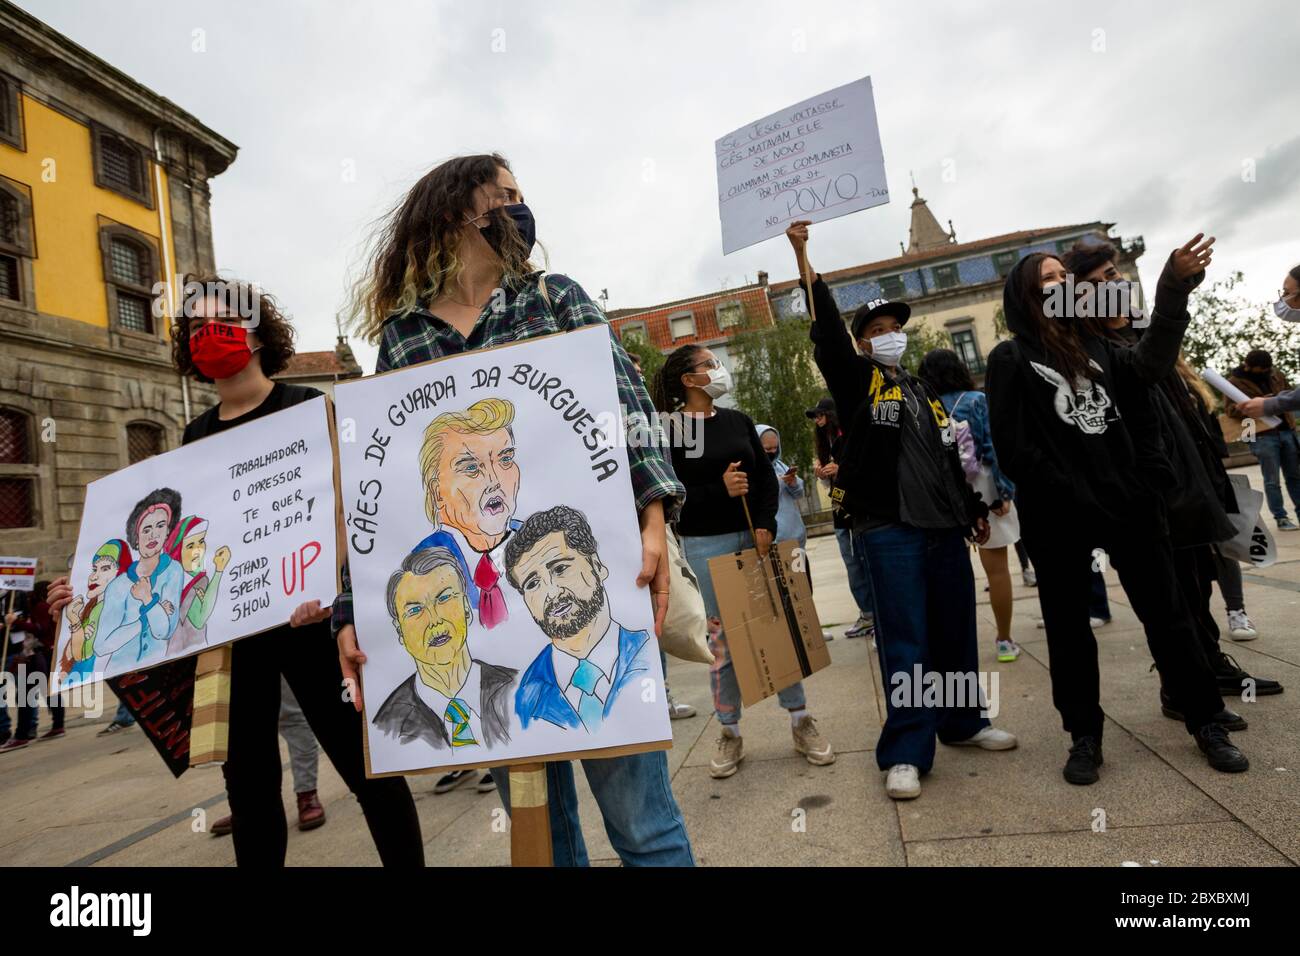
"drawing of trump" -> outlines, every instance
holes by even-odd
[[[389,695],[372,722],[386,734],[404,743],[419,739],[438,749],[509,742],[508,693],[518,671],[473,659],[466,637],[473,619],[464,574],[454,555],[447,548],[435,547],[411,552],[387,582],[387,609],[402,643],[416,665],[416,672]]]
[[[514,707],[524,729],[533,720],[542,720],[563,727],[597,731],[628,686],[652,671],[649,660],[658,650],[647,631],[630,631],[612,619],[604,584],[609,572],[597,554],[597,544],[584,514],[563,504],[530,516],[510,539],[504,552],[508,580],[520,593],[530,613],[550,642],[526,669],[516,694]]]
[[[466,577],[470,606],[477,611],[481,625],[489,630],[508,619],[506,600],[499,582],[501,547],[519,523],[513,519],[520,482],[512,426],[515,413],[513,403],[499,398],[483,398],[462,411],[443,412],[427,425],[418,461],[426,494],[425,513],[436,529],[413,550],[441,547],[451,551]]]

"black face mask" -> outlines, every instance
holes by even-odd
[[[778,452],[775,451],[765,452],[770,461],[775,461],[778,456]]]
[[[488,224],[479,228],[484,240],[500,255],[505,232],[507,219],[513,222],[527,249],[527,254],[531,254],[535,241],[536,226],[534,217],[527,205],[523,203],[504,205],[488,212]]]

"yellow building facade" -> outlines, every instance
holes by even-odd
[[[169,276],[215,270],[207,182],[234,161],[237,147],[184,111],[10,3],[0,1],[0,554],[40,557],[41,580],[62,573],[75,546],[86,483],[143,458],[177,446],[187,418],[212,403],[211,389],[183,382],[172,368],[168,330],[170,309]]]

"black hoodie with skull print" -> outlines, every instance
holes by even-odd
[[[1002,470],[1017,484],[1016,505],[1024,520],[1044,527],[1093,528],[1098,531],[1144,528],[1165,535],[1169,529],[1158,491],[1173,480],[1149,388],[1173,370],[1188,322],[1187,298],[1205,274],[1180,282],[1167,262],[1158,285],[1150,327],[1136,348],[1085,336],[1080,339],[1097,375],[1071,384],[1055,369],[1023,304],[1025,287],[1037,290],[1036,264],[1024,258],[1009,274],[1004,291],[1004,312],[1013,340],[1000,343],[989,356],[986,382],[992,438]]]

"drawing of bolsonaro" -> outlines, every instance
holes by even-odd
[[[611,713],[620,696],[636,696],[627,686],[653,672],[649,662],[658,649],[646,630],[630,631],[612,619],[604,582],[609,573],[597,552],[597,544],[584,514],[562,504],[529,517],[508,541],[504,557],[507,577],[550,642],[526,669],[515,696],[515,709],[524,729],[533,720],[543,720],[561,727],[585,729],[594,733]]]
[[[389,695],[372,722],[386,734],[406,743],[419,739],[438,749],[496,745],[509,742],[508,694],[518,671],[473,659],[466,637],[473,619],[464,574],[455,556],[447,548],[435,547],[411,552],[387,582],[387,609],[403,645],[414,661],[416,672]]]

